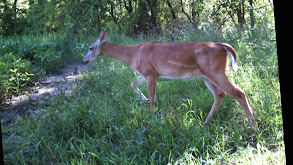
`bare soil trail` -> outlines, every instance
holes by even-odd
[[[48,99],[53,95],[58,95],[62,93],[70,94],[74,85],[81,76],[86,70],[91,70],[90,65],[73,64],[71,65],[65,65],[62,69],[61,74],[57,75],[45,75],[42,79],[41,83],[35,87],[33,87],[33,92],[22,94],[12,98],[9,104],[4,106],[0,106],[0,113],[1,123],[8,122],[15,117],[19,115],[28,114],[34,113],[40,105],[49,106]]]

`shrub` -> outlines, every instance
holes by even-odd
[[[49,73],[57,73],[60,71],[60,67],[64,65],[63,64],[61,57],[61,51],[57,52],[52,48],[49,47],[49,45],[46,45],[42,44],[37,47],[36,52],[34,56],[34,63],[38,66],[39,66]]]
[[[22,89],[26,87],[33,86],[35,82],[40,81],[41,76],[45,73],[58,73],[58,72],[63,64],[61,57],[61,51],[56,51],[51,47],[52,43],[40,44],[25,44],[18,42],[6,42],[2,39],[0,39],[0,76],[0,84],[1,82],[0,91],[0,104],[5,103],[7,99],[11,99],[12,95],[16,95],[20,93]]]
[[[34,76],[35,75],[31,72],[32,70],[32,66],[30,61],[17,57],[17,55],[11,52],[3,55],[4,56],[0,56],[0,84],[1,82],[0,91],[1,95],[0,96],[0,103],[4,103],[7,98],[11,98],[12,94],[17,94],[19,93],[21,88],[27,86],[31,86],[33,83],[32,76]]]

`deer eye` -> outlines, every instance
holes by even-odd
[[[92,47],[91,47],[88,49],[92,51]]]

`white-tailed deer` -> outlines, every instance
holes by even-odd
[[[230,54],[232,58],[232,67],[235,72],[238,68],[237,63],[237,54],[231,45],[223,43],[203,42],[196,43],[186,42],[146,42],[141,44],[128,46],[122,46],[106,42],[106,32],[102,31],[98,40],[92,44],[83,60],[84,64],[89,62],[101,55],[108,56],[124,62],[130,64],[133,71],[137,72],[139,75],[137,80],[131,83],[131,88],[141,96],[142,100],[150,104],[150,115],[153,116],[155,103],[156,81],[157,78],[179,79],[185,79],[197,76],[202,77],[206,85],[214,95],[214,102],[209,114],[204,123],[205,125],[210,121],[217,111],[226,93],[236,99],[244,110],[249,122],[257,129],[256,123],[244,92],[238,87],[230,82],[225,72],[228,68],[229,64],[229,58],[228,54]],[[148,95],[148,100],[137,87],[137,85],[147,81]]]

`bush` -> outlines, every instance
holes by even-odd
[[[57,73],[60,71],[60,67],[64,65],[63,64],[61,57],[61,53],[63,52],[57,52],[53,49],[48,47],[50,46],[42,44],[37,47],[36,52],[34,56],[34,60],[36,65],[41,67],[49,73]]]
[[[18,57],[13,52],[5,54],[2,56],[0,56],[0,84],[1,82],[0,91],[1,95],[0,96],[0,103],[2,104],[7,98],[11,98],[12,94],[17,94],[20,92],[20,88],[22,87],[29,86],[32,84],[32,79],[31,79],[34,74],[30,71],[32,70],[31,63],[30,61],[22,59]]]
[[[0,104],[4,104],[6,100],[11,98],[13,94],[14,96],[20,93],[22,89],[26,87],[33,86],[35,82],[40,81],[41,76],[45,73],[57,73],[60,69],[63,64],[61,57],[62,52],[56,51],[51,47],[52,43],[40,44],[22,44],[19,42],[6,42],[2,39],[0,39],[0,48],[1,46],[0,55],[0,84],[1,82],[0,91]]]

